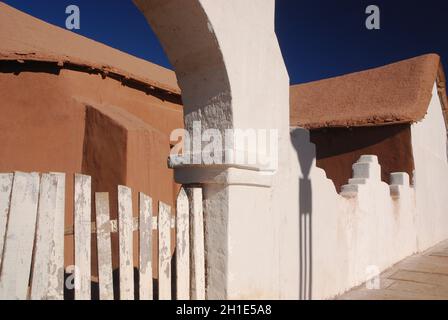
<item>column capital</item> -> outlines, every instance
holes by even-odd
[[[238,185],[268,188],[272,187],[272,179],[276,172],[268,171],[261,171],[254,168],[250,169],[250,168],[235,167],[230,165],[186,165],[175,167],[175,182],[186,185],[198,184],[205,185],[209,184],[226,185]]]

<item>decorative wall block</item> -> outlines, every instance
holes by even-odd
[[[353,166],[353,178],[368,179],[372,179],[381,180],[381,168],[378,162],[377,156],[371,155],[363,155]]]
[[[340,194],[344,197],[348,198],[352,198],[357,196],[359,191],[360,185],[361,184],[350,184],[342,186],[342,189]]]
[[[390,178],[391,183],[390,188],[390,193],[393,198],[399,198],[404,190],[409,188],[410,186],[410,182],[409,184],[410,179],[408,174],[404,172],[400,172],[396,173],[391,173]]]
[[[341,190],[341,195],[348,198],[352,197],[356,197],[359,191],[360,186],[367,184],[368,181],[381,181],[381,168],[378,162],[378,157],[374,155],[363,155],[353,166],[353,178],[349,179],[348,184],[343,186]]]
[[[409,187],[410,185],[410,179],[408,173],[404,172],[399,172],[395,173],[391,173],[390,177],[391,185],[400,185]]]

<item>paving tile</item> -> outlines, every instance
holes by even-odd
[[[411,281],[421,283],[438,285],[448,287],[448,275],[421,272],[405,270],[399,270],[392,274],[389,279],[394,280]]]
[[[439,285],[408,281],[395,281],[391,286],[386,289],[389,291],[397,291],[401,293],[406,292],[411,293],[416,295],[433,296],[434,298],[438,297],[444,299],[448,298],[448,288]]]
[[[388,290],[367,290],[353,291],[346,294],[338,298],[338,300],[444,300],[444,298],[436,296],[419,293],[415,293],[406,291]]]
[[[339,300],[448,300],[448,239],[422,253],[405,259],[381,274],[381,286],[380,290],[369,290],[363,285],[356,288],[337,298]]]

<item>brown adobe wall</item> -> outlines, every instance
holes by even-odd
[[[59,69],[48,64],[32,63],[19,64],[14,62],[0,62],[0,142],[0,172],[22,171],[29,172],[63,172],[67,174],[66,209],[66,228],[73,227],[73,173],[91,174],[93,182],[93,192],[110,192],[112,217],[116,217],[116,206],[113,201],[116,197],[117,184],[127,185],[134,190],[134,212],[137,213],[137,191],[145,192],[153,197],[155,205],[160,200],[173,207],[179,186],[174,183],[173,172],[167,166],[167,158],[170,150],[169,137],[172,130],[183,127],[183,114],[180,98],[176,95],[153,95],[138,88],[131,88],[113,79],[75,70]],[[74,236],[66,236],[66,265],[73,264],[72,240]],[[113,247],[117,248],[115,238]]]
[[[352,165],[359,159],[361,155],[377,155],[382,169],[382,181],[389,183],[390,179],[390,173],[397,172],[407,172],[412,180],[414,167],[414,163],[412,151],[410,125],[408,124],[402,124],[400,125],[394,125],[377,127],[331,128],[310,131],[311,140],[316,146],[316,152],[317,166],[325,170],[327,177],[333,181],[338,192],[341,190],[341,186],[347,184],[348,179],[352,178]]]
[[[173,185],[173,180],[171,176],[167,177],[167,155],[170,149],[168,137],[154,130],[143,121],[120,108],[113,106],[87,106],[86,113],[86,126],[83,153],[82,172],[92,176],[92,189],[97,190],[110,190],[110,199],[117,199],[117,185],[122,184],[133,187],[133,208],[136,215],[138,208],[138,195],[137,191],[142,190],[155,199],[163,198],[165,194],[173,194],[173,198],[177,196],[177,185]],[[136,266],[138,262],[138,232],[134,233],[134,259]],[[110,202],[111,216],[114,220],[118,217],[116,200]],[[112,248],[115,253],[119,251],[118,234],[112,234]],[[153,256],[157,256],[157,236],[154,236]],[[119,262],[116,255],[113,255],[113,263],[116,268]],[[174,208],[175,199],[166,202]],[[153,210],[157,211],[157,200],[155,200]],[[156,271],[158,266],[154,266]]]

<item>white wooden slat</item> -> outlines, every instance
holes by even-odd
[[[42,174],[40,184],[38,210],[34,254],[34,259],[32,279],[31,290],[31,300],[46,300],[49,289],[49,275],[52,264],[51,259],[52,252],[54,245],[54,235],[55,219],[57,203],[57,176],[48,174]]]
[[[139,263],[140,276],[139,277],[139,300],[153,300],[153,284],[152,261],[152,220],[153,216],[152,199],[148,196],[140,192],[139,197],[139,250],[140,254]]]
[[[159,279],[159,300],[171,300],[171,211],[171,207],[161,202],[160,201],[159,206],[158,226],[159,230],[159,271],[158,275]]]
[[[187,195],[184,189],[182,188],[177,199],[176,228],[176,276],[177,300],[190,300],[190,258],[189,215],[189,204]]]
[[[1,270],[4,242],[6,234],[6,229],[10,204],[13,179],[14,175],[12,174],[0,174],[0,270]]]
[[[47,295],[48,300],[64,300],[64,238],[65,216],[65,173],[52,173],[55,177],[56,175],[57,183],[56,210],[54,220],[53,244],[50,258],[49,289]]]
[[[133,224],[132,201],[132,194],[131,189],[123,186],[118,186],[119,231],[119,263],[120,267],[119,271],[120,277],[120,300],[134,300],[134,277],[133,264]]]
[[[91,300],[91,177],[85,175],[75,174],[75,203],[74,218],[75,258],[75,300]]]
[[[96,207],[97,244],[98,252],[99,289],[99,294],[100,300],[114,300],[112,267],[111,234],[110,236],[111,228],[110,220],[109,197],[109,193],[96,193],[95,197]]]
[[[191,300],[205,300],[205,268],[204,245],[204,229],[202,188],[190,188],[188,192],[190,204],[190,225],[191,261]]]
[[[24,300],[27,299],[33,247],[36,225],[39,185],[40,176],[36,173],[23,173],[17,172],[14,176],[9,217],[6,234],[6,241],[4,247],[4,252],[1,276],[0,277],[0,299]]]

